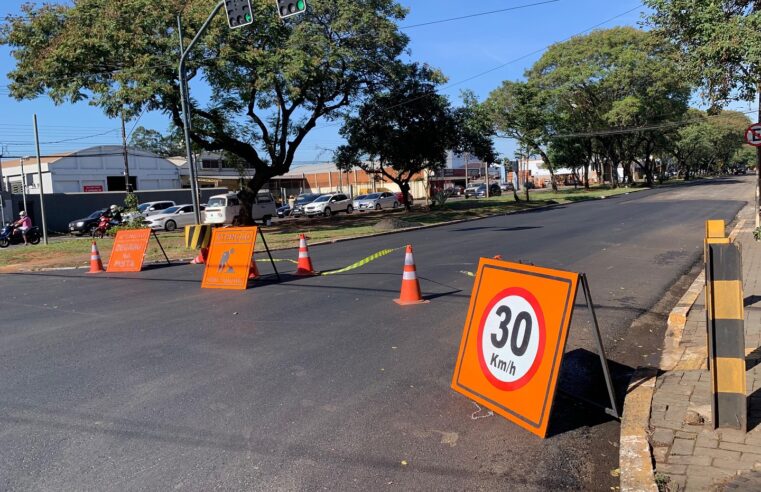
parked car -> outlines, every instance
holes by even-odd
[[[451,197],[455,197],[462,196],[464,193],[464,187],[457,185],[451,187],[444,190],[444,193],[448,195],[447,196]]]
[[[153,201],[139,204],[137,208],[137,212],[131,212],[123,214],[123,221],[128,222],[137,218],[138,216],[147,217],[151,215],[157,214],[170,207],[176,206],[175,201]]]
[[[395,194],[397,201],[401,204],[405,204],[405,198],[402,192],[396,192]],[[409,198],[410,202],[410,206],[412,206],[414,201],[414,198],[410,193]]]
[[[81,235],[90,234],[93,229],[97,228],[99,219],[103,213],[105,213],[106,209],[101,209],[93,212],[85,218],[78,219],[71,221],[68,225],[69,233]]]
[[[501,191],[514,191],[514,186],[512,182],[507,182],[505,183],[501,183],[500,186]]]
[[[380,210],[384,208],[399,208],[399,203],[394,193],[387,192],[383,192],[379,193],[373,193],[359,196],[354,200],[353,205],[354,209],[359,211],[376,210]]]
[[[283,218],[289,216],[291,213],[291,209],[290,205],[286,204],[281,206],[276,209],[276,213],[278,218]]]
[[[746,175],[747,173],[747,167],[743,166],[739,166],[734,169],[734,175]]]
[[[321,196],[321,194],[305,193],[307,194],[301,194],[297,196],[294,202],[293,208],[290,213],[290,215],[296,217],[304,215],[303,207],[308,204],[311,203]]]
[[[501,196],[501,190],[500,186],[496,183],[489,184],[489,197],[496,196]],[[487,188],[485,184],[481,184],[477,189],[476,193],[476,197],[486,197],[486,190]]]
[[[227,193],[229,194],[216,195],[209,198],[204,214],[204,224],[237,224],[239,219],[241,206],[240,201],[236,193]],[[260,191],[252,204],[251,217],[254,220],[260,220],[266,223],[270,221],[277,213],[274,196],[270,193],[266,191]]]
[[[173,231],[179,227],[195,224],[195,216],[192,204],[185,204],[167,208],[162,213],[151,215],[145,219],[146,226],[150,227],[151,229],[158,230]],[[201,207],[202,212],[205,207]]]
[[[323,215],[328,217],[335,213],[342,212],[349,214],[353,212],[353,207],[352,202],[345,194],[339,193],[333,194],[324,194],[308,205],[304,206],[304,211],[306,215],[312,217],[318,215]]]
[[[465,198],[475,197],[476,196],[479,185],[474,185],[476,186],[470,186],[465,189],[464,194]]]

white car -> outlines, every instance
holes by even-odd
[[[359,211],[374,210],[380,210],[384,208],[398,208],[399,204],[394,193],[386,192],[378,192],[357,197],[354,201],[353,204],[354,209]]]
[[[348,214],[352,213],[354,209],[352,202],[344,193],[336,193],[334,194],[326,194],[322,195],[313,202],[304,206],[304,212],[306,215],[311,217],[321,215],[328,217],[337,212],[345,212]]]
[[[171,207],[164,210],[161,213],[149,216],[145,220],[146,225],[152,229],[157,230],[173,231],[179,227],[183,227],[187,225],[192,225],[196,224],[194,210],[192,204],[185,204]],[[201,209],[203,212],[204,208],[202,205]]]
[[[152,202],[147,202],[139,204],[136,212],[132,212],[123,214],[123,221],[126,222],[130,221],[140,216],[145,217],[161,213],[168,208],[176,206],[175,201],[154,201]]]
[[[224,195],[216,195],[209,198],[204,215],[204,223],[218,225],[237,224],[239,219],[241,203],[236,193],[229,193]],[[266,224],[277,214],[275,200],[272,194],[267,191],[259,191],[251,207],[251,218],[254,220],[260,220]]]

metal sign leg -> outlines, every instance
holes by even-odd
[[[266,241],[265,236],[261,228],[257,228],[258,232],[261,236],[264,246],[270,260],[272,266],[277,277],[278,281],[282,281],[279,273],[276,267],[276,265],[269,249]]]
[[[168,265],[171,265],[171,263],[155,231],[151,230],[152,234],[159,246],[165,258]]]
[[[620,417],[617,406],[614,387],[613,386],[609,368],[597,319],[586,274],[581,273],[580,276],[582,289],[586,300],[587,306],[591,314],[594,326],[594,332],[601,364],[603,371],[611,406],[610,410],[606,408],[606,412],[619,419]]]

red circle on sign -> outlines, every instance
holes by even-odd
[[[534,375],[538,370],[544,351],[545,337],[545,321],[541,307],[537,299],[528,290],[518,287],[511,287],[499,292],[489,303],[484,311],[478,331],[478,340],[477,347],[479,364],[481,368],[482,373],[492,385],[501,390],[510,391],[516,390],[524,386]],[[526,300],[532,307],[537,318],[539,339],[537,351],[533,362],[529,370],[520,378],[512,382],[501,381],[493,376],[487,365],[486,361],[484,357],[482,339],[485,326],[488,316],[491,311],[500,300],[511,295],[519,296]]]
[[[747,144],[757,147],[761,147],[761,123],[755,123],[747,128],[745,134],[745,139]],[[751,139],[749,135],[758,136],[758,139]]]

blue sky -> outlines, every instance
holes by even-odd
[[[541,50],[552,44],[589,29],[615,17],[615,19],[600,26],[639,25],[644,7],[637,0],[558,0],[516,10],[404,30],[411,38],[410,48],[412,59],[439,67],[450,80],[443,90],[457,105],[461,89],[471,89],[482,99],[505,80],[521,79],[524,71],[541,56]],[[56,106],[47,98],[18,102],[8,96],[6,73],[13,68],[13,60],[7,47],[0,47],[0,146],[7,146],[6,155],[26,155],[35,153],[32,126],[33,112],[38,115],[43,153],[56,153],[99,144],[120,143],[119,122],[105,117],[99,110],[84,103]],[[482,12],[539,3],[544,0],[483,0],[479,2],[464,2],[460,0],[399,0],[411,10],[402,26],[421,23]],[[330,150],[341,143],[336,127],[323,122],[309,135],[296,154],[296,160],[303,163],[330,159]],[[139,125],[165,131],[169,123],[168,117],[160,113],[147,113],[140,118]],[[0,17],[17,12],[23,0],[2,0]],[[498,151],[511,157],[514,149],[510,141],[497,141]],[[197,95],[203,94],[202,82],[193,81],[190,92]],[[72,139],[111,131],[110,133],[76,141]],[[135,122],[127,124],[128,133]]]

